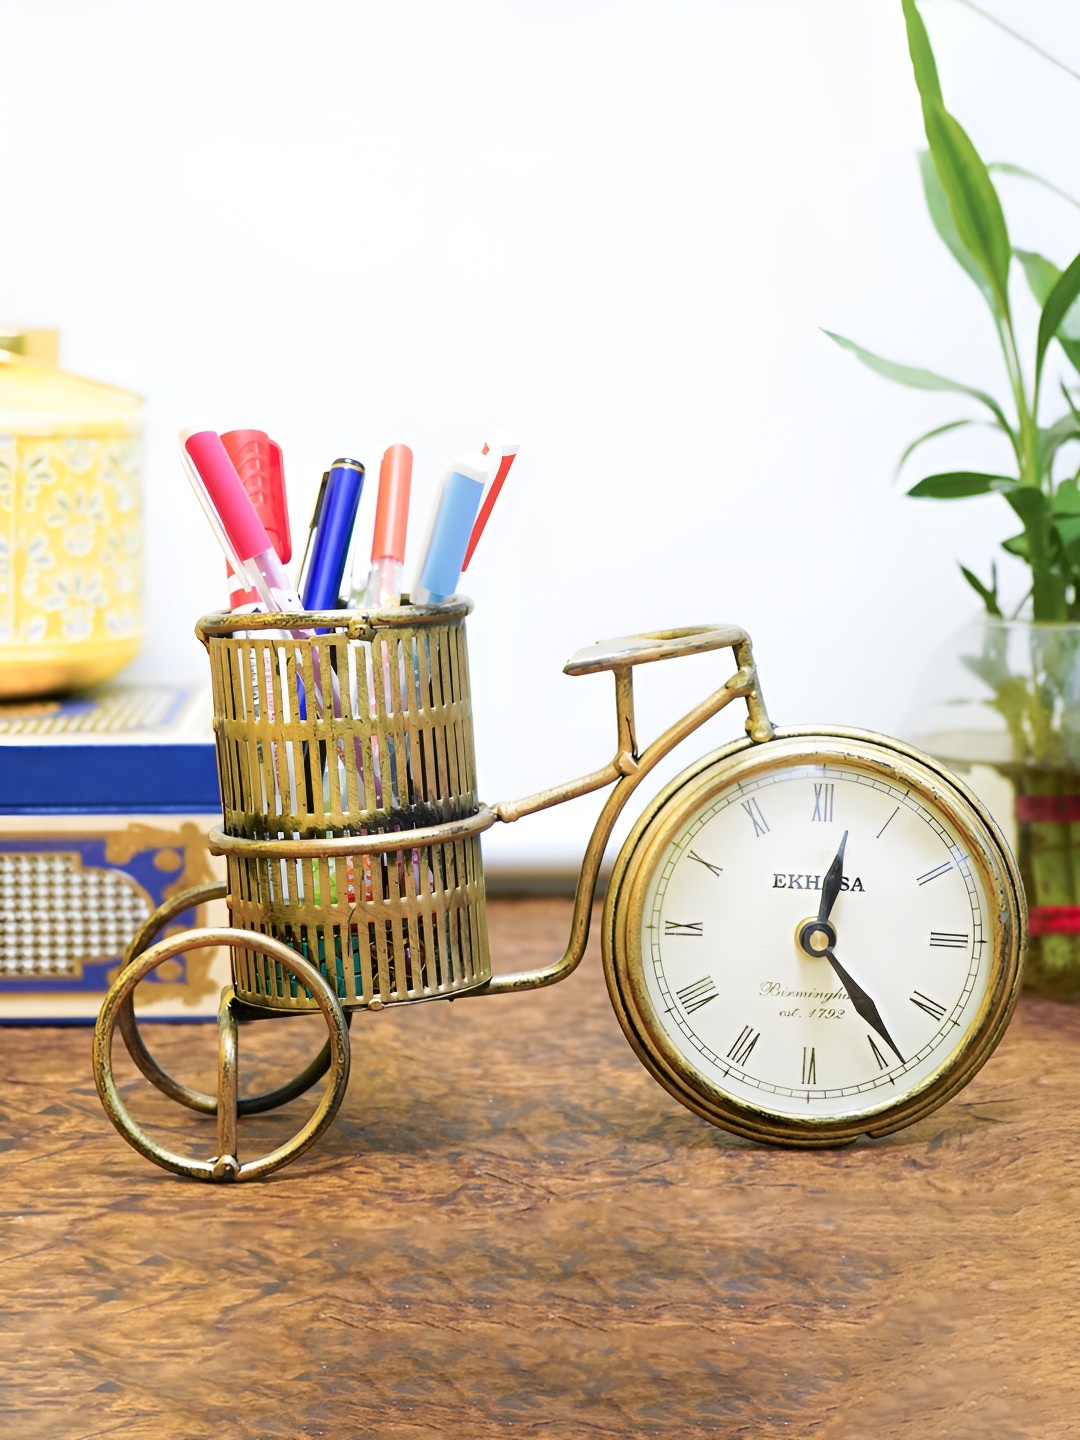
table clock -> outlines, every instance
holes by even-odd
[[[1024,940],[1024,900],[1014,860],[999,833],[975,797],[933,760],[896,741],[858,730],[793,730],[732,745],[679,775],[641,817],[617,861],[605,913],[604,950],[609,992],[625,1033],[650,1072],[683,1103],[718,1124],[752,1138],[801,1145],[828,1145],[891,1131],[926,1115],[960,1089],[989,1057],[1018,997]]]

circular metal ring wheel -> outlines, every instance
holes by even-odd
[[[142,1037],[134,1011],[134,990],[128,992],[118,1012],[118,1024],[129,1054],[145,1078],[163,1094],[198,1113],[217,1115],[218,1096],[196,1090],[171,1077],[151,1054]],[[214,882],[180,892],[155,910],[133,938],[125,954],[121,973],[140,956],[177,915],[226,896],[227,888],[224,882]],[[325,1075],[331,1064],[331,1043],[328,1039],[313,1060],[291,1080],[268,1092],[237,1098],[237,1113],[241,1116],[263,1113],[281,1106],[303,1094]],[[352,1014],[345,1011],[345,1026],[351,1026]],[[249,932],[244,931],[246,945]]]
[[[278,940],[229,927],[183,931],[132,956],[106,995],[95,1029],[93,1059],[96,1085],[107,1115],[126,1140],[145,1157],[175,1174],[205,1181],[248,1180],[267,1175],[308,1149],[334,1119],[347,1087],[350,1059],[348,1025],[335,994],[324,978],[309,962]],[[208,1096],[179,1084],[159,1068],[132,1024],[137,1046],[131,1053],[142,1071],[162,1092],[203,1113],[216,1113],[218,1122],[218,1154],[211,1160],[194,1159],[161,1147],[132,1119],[119,1095],[112,1067],[112,1041],[137,984],[161,963],[188,951],[235,944],[256,948],[284,967],[311,992],[327,1024],[329,1081],[313,1114],[294,1137],[267,1155],[241,1164],[237,1151],[237,1115],[267,1108],[270,1095],[277,1105],[306,1089],[317,1076],[299,1084],[319,1062],[321,1056],[289,1085],[249,1100],[247,1110],[238,1098],[236,1017],[231,986],[224,989],[219,1014],[218,1096]],[[191,897],[218,898],[225,887],[216,885],[178,895],[171,903],[174,915],[196,903]],[[164,906],[147,924],[167,924]]]

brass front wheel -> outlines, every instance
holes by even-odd
[[[93,1060],[96,1085],[107,1115],[126,1140],[148,1159],[177,1175],[203,1180],[250,1180],[269,1174],[309,1148],[332,1121],[342,1101],[348,1081],[350,1056],[347,1022],[333,990],[314,966],[281,942],[245,929],[192,929],[155,944],[126,964],[107,994],[95,1028]],[[241,1164],[236,1151],[236,1116],[242,1112],[236,1089],[236,1023],[231,988],[225,990],[219,1015],[219,1072],[218,1095],[212,1098],[179,1086],[166,1075],[170,1085],[206,1102],[188,1107],[217,1114],[220,1153],[211,1160],[199,1160],[178,1154],[157,1144],[131,1117],[119,1095],[112,1066],[112,1046],[115,1030],[138,983],[157,966],[179,954],[192,950],[236,944],[256,948],[281,965],[310,991],[324,1017],[329,1033],[329,1081],[315,1111],[296,1136],[265,1156]],[[165,1075],[149,1057],[157,1074]]]

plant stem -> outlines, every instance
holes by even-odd
[[[1017,413],[1020,436],[1020,478],[1023,483],[1040,487],[1042,482],[1038,456],[1038,438],[1034,412],[1038,397],[1029,407],[1018,351],[1010,317],[1006,316],[999,328],[999,332]]]
[[[1028,590],[1010,618],[1013,620],[1019,619],[1020,614],[1028,600],[1032,598],[1033,591],[1033,587]]]

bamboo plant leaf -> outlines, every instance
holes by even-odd
[[[957,261],[979,288],[994,314],[999,315],[995,294],[980,264],[962,242],[953,219],[951,210],[929,150],[923,150],[918,155],[921,176],[928,209],[936,231]]]
[[[1047,189],[1080,210],[1080,200],[1054,183],[1039,175],[1023,167],[1006,162],[989,162],[987,168],[990,172],[1023,178],[1036,183]]]
[[[996,580],[996,571],[994,572],[992,588],[983,584],[974,573],[961,564],[959,567],[963,576],[984,602],[987,613],[993,616],[1001,617],[1002,613],[998,602]]]
[[[1041,306],[1045,306],[1055,286],[1063,273],[1055,263],[1036,252],[1014,250],[1014,254],[1020,259],[1033,294]],[[1067,309],[1058,327],[1058,338],[1066,337],[1080,342],[1080,296]]]
[[[1001,542],[1003,549],[1029,563],[1029,551],[1026,533],[1022,531],[1020,533]]]
[[[908,46],[919,94],[924,104],[931,103],[944,104],[935,60],[924,23],[913,0],[901,0],[907,33]]]
[[[1043,306],[1039,326],[1036,359],[1036,379],[1040,375],[1047,348],[1071,310],[1080,292],[1080,254],[1078,254],[1060,276]]]
[[[1066,336],[1059,330],[1057,338],[1065,354],[1075,369],[1080,373],[1080,340],[1070,338]]]
[[[990,285],[1001,317],[1009,316],[1008,279],[1011,247],[1003,211],[991,178],[969,137],[957,121],[939,105],[924,106],[924,123],[933,161],[947,198],[960,240],[980,265]]]
[[[921,368],[905,366],[888,360],[873,353],[860,346],[855,342],[825,328],[822,332],[841,347],[850,351],[868,368],[896,382],[914,388],[933,391],[947,391],[966,394],[978,400],[992,412],[1000,428],[1012,438],[1013,432],[998,402],[986,392]]]
[[[995,492],[1005,493],[1008,498],[1013,490],[1032,488],[1023,486],[1013,477],[966,471],[939,473],[925,477],[907,492],[910,497],[919,498],[956,499]]]
[[[1014,249],[1014,254],[1022,264],[1031,292],[1040,305],[1044,307],[1062,273],[1057,265],[1046,257],[1034,252]],[[1080,372],[1080,298],[1074,301],[1066,312],[1057,330],[1057,338],[1068,358],[1075,368]]]
[[[1040,451],[1048,472],[1057,453],[1063,445],[1072,441],[1080,441],[1080,420],[1070,412],[1062,416],[1050,426],[1039,430]],[[1056,494],[1054,505],[1055,514],[1060,510]]]
[[[1032,294],[1040,306],[1044,306],[1061,274],[1060,268],[1052,261],[1040,253],[1016,248],[1013,253],[1020,262]]]
[[[904,465],[917,448],[923,444],[939,436],[956,429],[981,423],[973,419],[959,419],[936,427],[926,432],[911,442],[903,451],[897,463],[894,478],[898,477]]]
[[[1055,517],[1068,516],[1080,516],[1080,488],[1074,479],[1069,479],[1062,482],[1058,487],[1054,495],[1052,508]]]
[[[1001,318],[1009,316],[1008,275],[1011,252],[1003,211],[989,172],[967,134],[945,108],[935,62],[925,26],[914,0],[902,0],[908,43],[916,83],[922,103],[925,130],[934,166],[949,206],[959,240],[966,251],[977,262],[990,287]]]
[[[1028,530],[1032,524],[1046,525],[1050,515],[1050,503],[1046,495],[1037,487],[1017,484],[1014,480],[1008,490],[1003,491],[1007,500]]]

